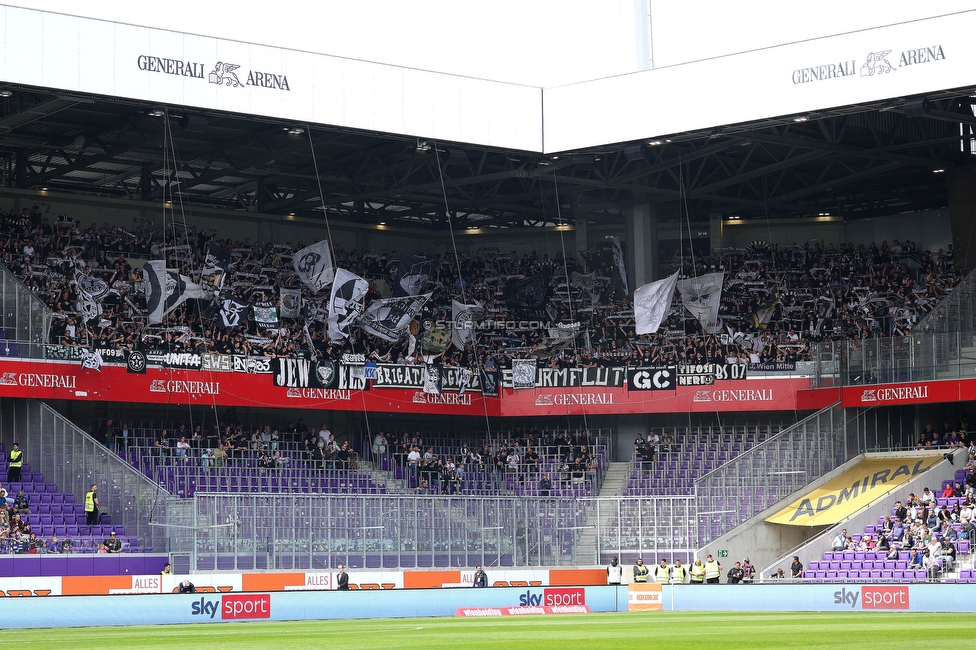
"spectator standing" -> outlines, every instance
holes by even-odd
[[[349,591],[349,576],[343,564],[339,564],[336,579],[337,590],[344,591]]]
[[[743,584],[753,584],[756,573],[757,573],[754,565],[750,561],[748,557],[743,560],[742,568],[744,573],[743,578]]]
[[[473,578],[472,587],[477,588],[483,588],[487,587],[487,575],[483,570],[481,565],[477,565],[475,573]]]
[[[619,564],[618,557],[615,555],[611,557],[611,561],[607,569],[607,583],[610,585],[620,585],[622,582],[622,565]]]
[[[740,563],[737,561],[727,574],[727,584],[740,584],[745,575]]]

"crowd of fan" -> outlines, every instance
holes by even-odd
[[[670,263],[684,278],[722,270],[725,274],[720,311],[721,331],[710,335],[676,302],[657,334],[635,336],[632,300],[622,291],[616,266],[605,254],[582,253],[579,258],[482,250],[475,256],[435,256],[427,290],[434,292],[423,319],[450,321],[452,297],[479,301],[493,321],[523,321],[524,329],[478,331],[476,345],[446,350],[442,362],[449,365],[503,367],[514,357],[534,355],[550,367],[676,363],[788,362],[808,359],[812,341],[905,335],[958,281],[951,245],[934,253],[895,241],[892,245],[769,245],[758,241],[746,248],[716,250],[706,255],[689,249]],[[231,267],[225,291],[249,303],[277,301],[279,288],[303,288],[306,305],[323,303],[327,296],[310,294],[291,269],[292,255],[306,244],[271,244],[218,238],[214,230],[186,227],[163,229],[146,222],[129,230],[107,225],[83,227],[70,219],[49,217],[37,206],[20,214],[0,212],[0,260],[55,312],[49,341],[70,346],[161,348],[179,352],[244,354],[254,356],[306,356],[312,353],[337,360],[344,353],[364,353],[377,360],[402,363],[423,363],[423,351],[413,336],[391,343],[354,328],[351,338],[331,342],[321,322],[322,308],[297,319],[283,319],[277,329],[260,329],[253,320],[240,328],[223,328],[218,317],[192,300],[181,305],[156,327],[147,324],[141,265],[137,260],[159,259],[198,282],[212,242],[230,251]],[[371,281],[367,302],[382,296],[378,286],[392,286],[398,267],[397,254],[335,250],[335,264]],[[509,277],[550,276],[548,305],[529,319],[506,308],[503,288]],[[76,269],[83,262],[86,273],[108,283],[112,291],[101,301],[102,315],[84,322],[73,280]],[[570,344],[553,349],[540,346],[554,323],[580,323],[579,334]]]

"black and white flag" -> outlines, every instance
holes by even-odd
[[[471,370],[462,366],[459,370],[459,397],[463,397],[465,393],[470,385],[472,374]]]
[[[429,363],[425,365],[423,380],[423,392],[428,394],[441,395],[443,386],[443,367],[439,364]]]
[[[294,268],[301,280],[314,292],[319,292],[330,284],[334,278],[334,269],[328,240],[324,240],[301,249],[294,255]]]
[[[82,359],[82,368],[87,369],[95,370],[100,372],[102,367],[103,361],[102,357],[97,350],[91,350],[84,348],[81,349]]]
[[[624,294],[629,294],[629,287],[627,278],[627,274],[625,258],[619,238],[613,236],[612,243],[612,252],[615,264],[617,268],[621,284],[623,288]]]
[[[381,299],[373,302],[364,312],[359,320],[361,328],[366,332],[392,342],[398,341],[407,330],[410,323],[419,313],[432,294],[429,293],[417,296],[409,296]]]
[[[248,307],[246,303],[240,301],[236,298],[221,300],[219,314],[221,323],[224,328],[234,328],[245,324]]]
[[[329,338],[334,341],[348,337],[349,329],[362,312],[364,299],[369,289],[368,281],[346,270],[339,268],[336,273],[331,292],[328,309],[328,326]]]
[[[451,334],[452,342],[456,348],[463,350],[467,344],[474,339],[475,323],[483,318],[484,312],[483,306],[477,301],[472,304],[465,304],[452,299],[452,329]]]
[[[523,316],[534,316],[540,314],[545,307],[549,297],[549,277],[548,272],[522,279],[512,277],[505,283],[504,294],[506,305],[510,311]]]
[[[147,309],[149,313],[149,324],[160,324],[164,316],[174,310],[187,299],[204,299],[208,297],[206,291],[199,285],[193,282],[187,277],[179,274],[177,270],[165,268],[165,261],[148,261],[143,268],[145,280]]]
[[[273,302],[258,302],[253,305],[253,317],[256,324],[259,329],[278,329],[280,325],[277,308]]]
[[[411,296],[419,295],[423,290],[433,270],[433,262],[401,251],[399,255],[399,264],[394,291],[394,297]]]
[[[638,335],[656,333],[668,314],[678,280],[678,272],[667,278],[643,285],[634,292],[634,306],[636,329]]]
[[[282,288],[279,292],[279,316],[282,318],[294,319],[299,317],[302,309],[302,297],[300,289],[290,289]]]
[[[706,333],[712,334],[720,332],[721,326],[718,316],[724,279],[724,272],[716,272],[684,280],[678,281],[677,289],[681,296],[683,304],[688,310],[699,322]]]
[[[518,390],[534,388],[536,383],[536,371],[537,361],[534,357],[530,359],[512,359],[512,373],[513,389]]]
[[[227,277],[230,265],[230,252],[223,247],[212,241],[209,245],[204,267],[201,276],[201,284],[206,290],[213,291],[217,291],[222,288]]]
[[[110,288],[106,282],[100,279],[91,277],[76,269],[75,274],[75,282],[79,291],[88,294],[93,301],[100,302],[109,292]]]

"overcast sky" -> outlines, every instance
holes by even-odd
[[[644,66],[644,51],[657,67],[940,14],[976,7],[975,0],[942,0],[926,3],[913,0],[820,0],[814,5],[787,0],[650,0],[651,36],[645,48],[640,37],[645,0],[448,0],[291,0],[259,1],[172,0],[162,3],[127,0],[1,0],[6,4],[224,38],[544,87],[632,72]]]

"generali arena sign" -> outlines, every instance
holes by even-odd
[[[797,410],[797,391],[809,388],[808,377],[763,378],[740,380],[716,380],[709,386],[674,386],[669,390],[628,390],[627,386],[586,386],[538,387],[522,390],[499,388],[499,395],[484,395],[475,389],[462,393],[456,388],[446,388],[439,394],[427,393],[422,388],[403,386],[377,386],[373,379],[354,378],[346,365],[337,364],[335,388],[275,385],[274,374],[179,368],[147,368],[142,372],[128,372],[126,366],[105,364],[99,370],[89,369],[76,362],[24,360],[0,362],[0,397],[166,404],[199,404],[242,407],[290,407],[311,409],[456,415],[501,416],[785,410]]]

